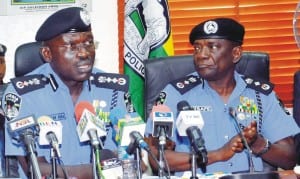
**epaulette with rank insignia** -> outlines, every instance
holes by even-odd
[[[34,91],[38,89],[44,88],[46,84],[47,84],[50,82],[49,78],[43,75],[39,74],[34,74],[36,75],[31,75],[19,77],[12,79],[11,78],[11,82],[14,87],[19,95],[21,95]]]
[[[112,73],[95,73],[94,75],[93,73],[90,79],[91,83],[100,88],[105,88],[114,89],[126,92],[128,91],[129,85],[128,83],[129,79],[127,75]]]
[[[254,79],[249,77],[243,76],[243,78],[247,85],[247,87],[253,89],[262,93],[266,95],[270,94],[272,91],[274,87],[274,85],[270,82],[263,81]]]
[[[200,84],[202,84],[202,79],[200,77],[193,75],[189,75],[177,80],[172,81],[171,83],[174,87],[176,89],[182,94],[186,93],[188,91],[196,86]]]

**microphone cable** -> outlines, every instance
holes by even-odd
[[[165,156],[165,152],[162,152],[162,156],[166,167],[167,169],[168,176],[165,177],[170,178],[171,177],[169,165],[167,161]]]
[[[97,172],[100,177],[100,178],[105,179],[104,175],[103,174],[101,166],[100,153],[99,147],[96,147],[95,152],[96,166],[98,172]]]
[[[58,159],[58,163],[59,165],[57,166],[60,166],[62,170],[64,177],[64,179],[68,179],[69,177],[66,169],[65,168],[63,161],[59,158]]]
[[[159,169],[163,170],[160,165],[159,162],[156,157],[150,150],[146,150],[150,155],[151,157],[155,162],[159,168]],[[168,175],[165,174],[165,177],[168,179],[172,178],[170,177],[170,175],[171,177],[169,167],[167,164],[168,171]],[[163,151],[163,156],[165,162],[166,160],[164,153]],[[165,163],[167,163],[166,161]]]

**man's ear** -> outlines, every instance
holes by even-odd
[[[41,48],[40,46],[40,53],[45,61],[48,63],[50,63],[52,59],[52,56],[50,48],[46,46],[42,46]]]
[[[234,47],[232,51],[233,55],[233,63],[236,63],[234,64],[238,63],[241,58],[243,49],[242,50],[242,46],[238,46]]]

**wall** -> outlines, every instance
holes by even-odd
[[[118,72],[118,41],[117,4],[117,0],[92,0],[92,10],[91,15],[92,25],[95,41],[99,41],[99,46],[96,53],[96,59],[95,66],[109,72]],[[8,49],[6,55],[6,60],[7,68],[6,75],[4,79],[5,82],[8,82],[10,78],[14,78],[14,53],[16,48],[21,44],[34,41],[36,31],[42,23],[51,13],[44,13],[46,14],[30,15],[0,16],[0,43],[5,44]]]

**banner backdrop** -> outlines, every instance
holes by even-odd
[[[84,8],[88,10],[89,11],[91,11],[91,0],[0,0],[0,15],[17,15],[34,14],[47,13],[56,11],[60,9],[69,7],[74,6],[76,6]]]
[[[144,98],[144,68],[143,61],[147,59],[174,55],[173,43],[172,38],[170,25],[168,4],[167,0],[125,0],[124,41],[124,73],[128,75],[130,80],[130,85],[129,90],[134,108],[144,120]]]

